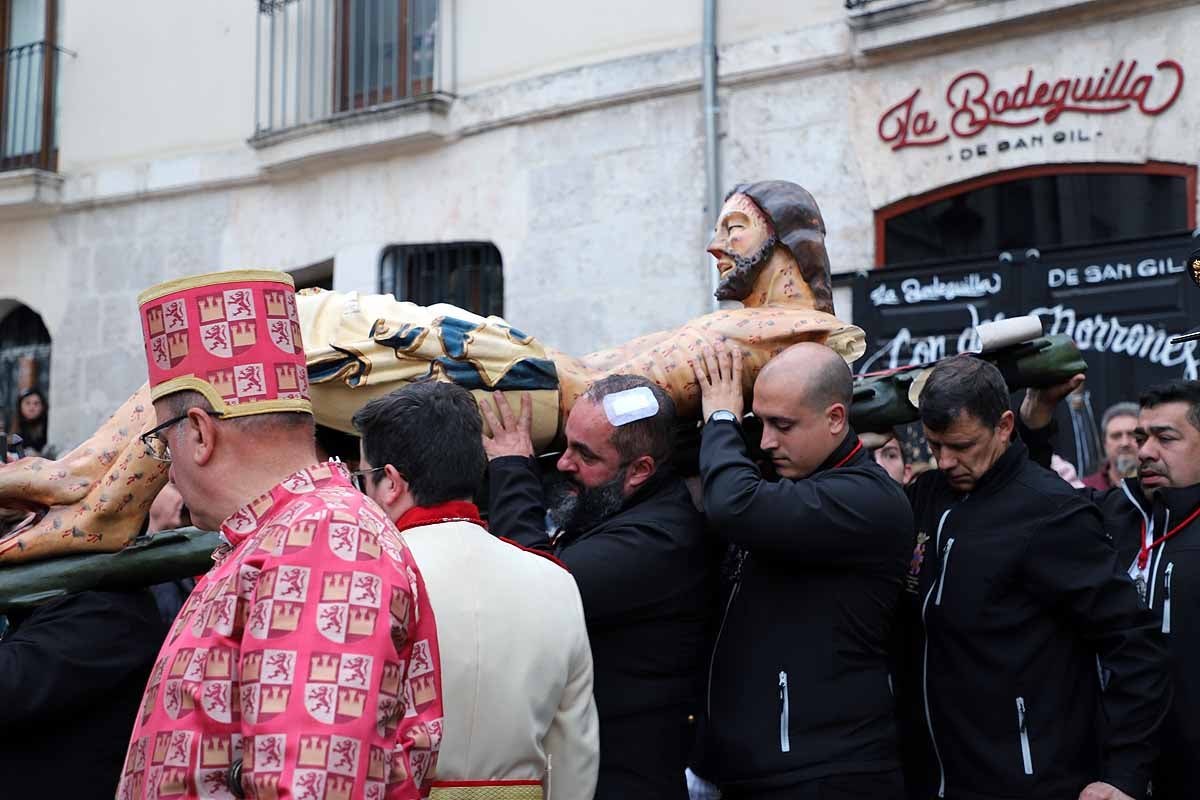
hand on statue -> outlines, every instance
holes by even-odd
[[[527,391],[521,395],[519,417],[515,417],[507,398],[502,392],[496,391],[492,396],[492,402],[484,401],[479,404],[486,426],[482,436],[483,446],[489,461],[500,457],[513,455],[531,457],[535,454],[531,435],[532,421],[532,397]]]
[[[1094,782],[1085,787],[1079,796],[1078,800],[1133,800],[1133,798],[1123,792],[1110,784],[1102,782]]]
[[[1054,412],[1059,402],[1073,391],[1083,385],[1085,378],[1084,374],[1077,374],[1068,380],[1056,385],[1039,389],[1035,388],[1028,388],[1020,408],[1021,420],[1029,430],[1038,430],[1049,425],[1053,418]]]
[[[702,405],[702,420],[707,421],[714,412],[720,410],[731,411],[740,421],[744,411],[744,402],[742,384],[743,354],[736,345],[731,352],[720,339],[715,347],[705,344],[702,349],[702,360],[688,360],[701,391]]]

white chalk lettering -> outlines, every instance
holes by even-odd
[[[1061,304],[1049,307],[1039,307],[1027,312],[1042,317],[1047,335],[1061,334],[1070,336],[1081,350],[1116,354],[1138,359],[1169,369],[1182,368],[1180,377],[1187,380],[1200,380],[1200,355],[1196,340],[1174,344],[1170,340],[1174,334],[1148,323],[1123,323],[1117,318],[1098,313],[1081,317],[1074,308]],[[948,355],[948,340],[952,336],[942,334],[917,337],[905,326],[857,368],[862,372],[928,363]],[[976,327],[982,322],[1003,320],[1006,316],[999,312],[991,320],[981,319],[975,304],[967,304],[969,321],[953,342],[957,353],[978,351]]]
[[[977,298],[998,294],[1003,286],[1002,277],[997,273],[993,273],[990,277],[982,276],[977,273],[971,273],[957,280],[944,281],[938,276],[933,276],[928,283],[923,283],[917,278],[908,278],[901,282],[900,287],[905,303],[912,304],[924,302],[953,300],[961,297]]]

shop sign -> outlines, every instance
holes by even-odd
[[[1020,130],[1039,124],[1049,125],[1076,115],[1139,114],[1153,118],[1173,106],[1181,94],[1184,81],[1184,69],[1176,60],[1162,59],[1151,69],[1134,60],[1116,62],[1095,75],[1044,75],[1030,67],[1023,80],[1012,84],[1000,82],[984,71],[975,69],[962,72],[948,81],[941,104],[917,88],[881,114],[877,127],[878,138],[892,150],[943,145],[955,140],[970,140],[991,129],[1007,131],[1011,135],[994,145],[995,152],[1089,140],[1102,135],[1102,131],[1082,127],[1023,135]],[[963,147],[957,155],[963,160],[989,155],[986,143]]]

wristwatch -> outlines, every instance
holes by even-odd
[[[716,411],[715,411],[709,416],[706,424],[716,421],[730,421],[736,425],[740,425],[740,421],[736,414],[728,410],[721,409]]]

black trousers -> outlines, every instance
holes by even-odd
[[[601,719],[599,728],[600,754],[599,776],[595,800],[688,800],[685,772],[694,739],[694,726],[688,722],[689,709],[677,707],[612,719]]]
[[[722,800],[904,800],[905,794],[902,773],[898,770],[889,772],[831,776],[787,787],[747,791],[725,790],[722,795]]]

